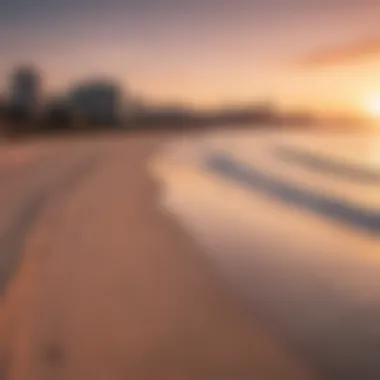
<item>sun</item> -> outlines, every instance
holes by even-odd
[[[367,109],[371,116],[375,117],[376,118],[380,118],[380,95],[376,95],[378,96],[374,96],[368,100],[367,105]]]

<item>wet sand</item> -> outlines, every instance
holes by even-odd
[[[33,159],[12,168],[13,174],[0,179],[0,239],[2,290],[3,294],[0,308],[1,378],[15,380],[68,379],[166,379],[216,379],[311,379],[307,364],[300,361],[266,327],[259,323],[232,294],[199,244],[186,234],[178,224],[158,207],[159,188],[148,174],[147,161],[165,139],[161,136],[115,136],[51,142],[38,145]]]

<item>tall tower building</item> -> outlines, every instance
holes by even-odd
[[[12,74],[10,84],[10,102],[13,106],[22,108],[32,112],[35,111],[39,104],[41,99],[41,90],[42,88],[41,77],[38,71],[31,67],[26,66],[17,68]]]

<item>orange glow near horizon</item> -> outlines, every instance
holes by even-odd
[[[367,103],[366,107],[371,117],[378,119],[380,119],[380,94],[379,94],[370,98]]]

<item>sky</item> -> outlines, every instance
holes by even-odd
[[[103,0],[2,0],[0,6],[0,88],[5,91],[10,69],[19,63],[32,62],[43,71],[48,92],[64,91],[77,81],[98,76],[116,78],[126,90],[145,98],[157,101],[183,101],[202,107],[263,100],[277,102],[281,107],[314,110],[320,112],[361,112],[372,99],[380,96],[380,2],[375,0]]]

